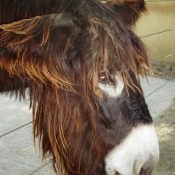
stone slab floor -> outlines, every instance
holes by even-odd
[[[31,112],[28,108],[30,102],[22,102],[14,101],[14,99],[9,100],[9,96],[0,95],[0,175],[55,175],[51,167],[51,162],[48,158],[46,161],[42,162],[42,158],[41,154],[38,149],[38,146],[34,147],[33,137],[32,132],[32,121]],[[171,175],[175,174],[175,81],[175,77],[171,78],[169,76],[163,77],[157,71],[155,77],[148,77],[148,84],[145,79],[141,79],[141,83],[143,88],[145,97],[154,121],[157,132],[158,137],[160,146],[160,159],[159,163],[153,173],[153,175]]]

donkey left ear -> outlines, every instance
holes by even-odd
[[[125,23],[129,25],[134,25],[136,21],[137,21],[141,14],[141,13],[146,11],[146,8],[144,0],[107,0],[106,5],[114,11],[120,20]]]

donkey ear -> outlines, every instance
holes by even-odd
[[[22,20],[12,23],[8,24],[0,25],[0,67],[5,70],[12,75],[16,75],[21,78],[26,77],[32,78],[35,81],[40,81],[44,83],[50,82],[56,86],[65,87],[70,89],[71,83],[66,76],[67,69],[66,58],[71,54],[71,50],[73,50],[74,41],[81,31],[79,27],[79,20],[66,13],[56,14],[41,16],[36,17]]]
[[[136,21],[137,21],[141,14],[141,13],[146,11],[145,3],[144,0],[107,0],[106,5],[110,7],[116,14],[119,18],[121,20],[129,25],[134,25]]]

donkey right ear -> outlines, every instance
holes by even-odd
[[[35,18],[24,19],[13,23],[0,25],[0,67],[5,70],[11,75],[16,75],[20,78],[25,76],[31,78],[36,82],[40,80],[41,82],[45,83],[49,82],[57,86],[63,87],[67,87],[70,89],[72,84],[66,76],[66,70],[68,69],[68,65],[66,63],[66,58],[68,57],[74,46],[74,42],[81,32],[81,30],[78,19],[67,13],[63,13],[59,14],[55,14],[39,16],[33,17]]]
[[[125,23],[129,25],[134,25],[136,21],[137,21],[141,14],[141,13],[146,11],[145,3],[144,0],[107,0],[106,5],[114,11],[120,20]]]

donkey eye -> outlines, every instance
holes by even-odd
[[[107,80],[107,76],[106,72],[100,72],[98,76],[99,83],[100,82],[106,82]]]
[[[106,82],[107,81],[107,77],[105,76],[100,76],[99,78],[99,82]]]
[[[101,83],[113,85],[116,85],[116,81],[115,81],[113,76],[110,74],[108,75],[104,72],[103,72],[99,74],[99,82]]]

